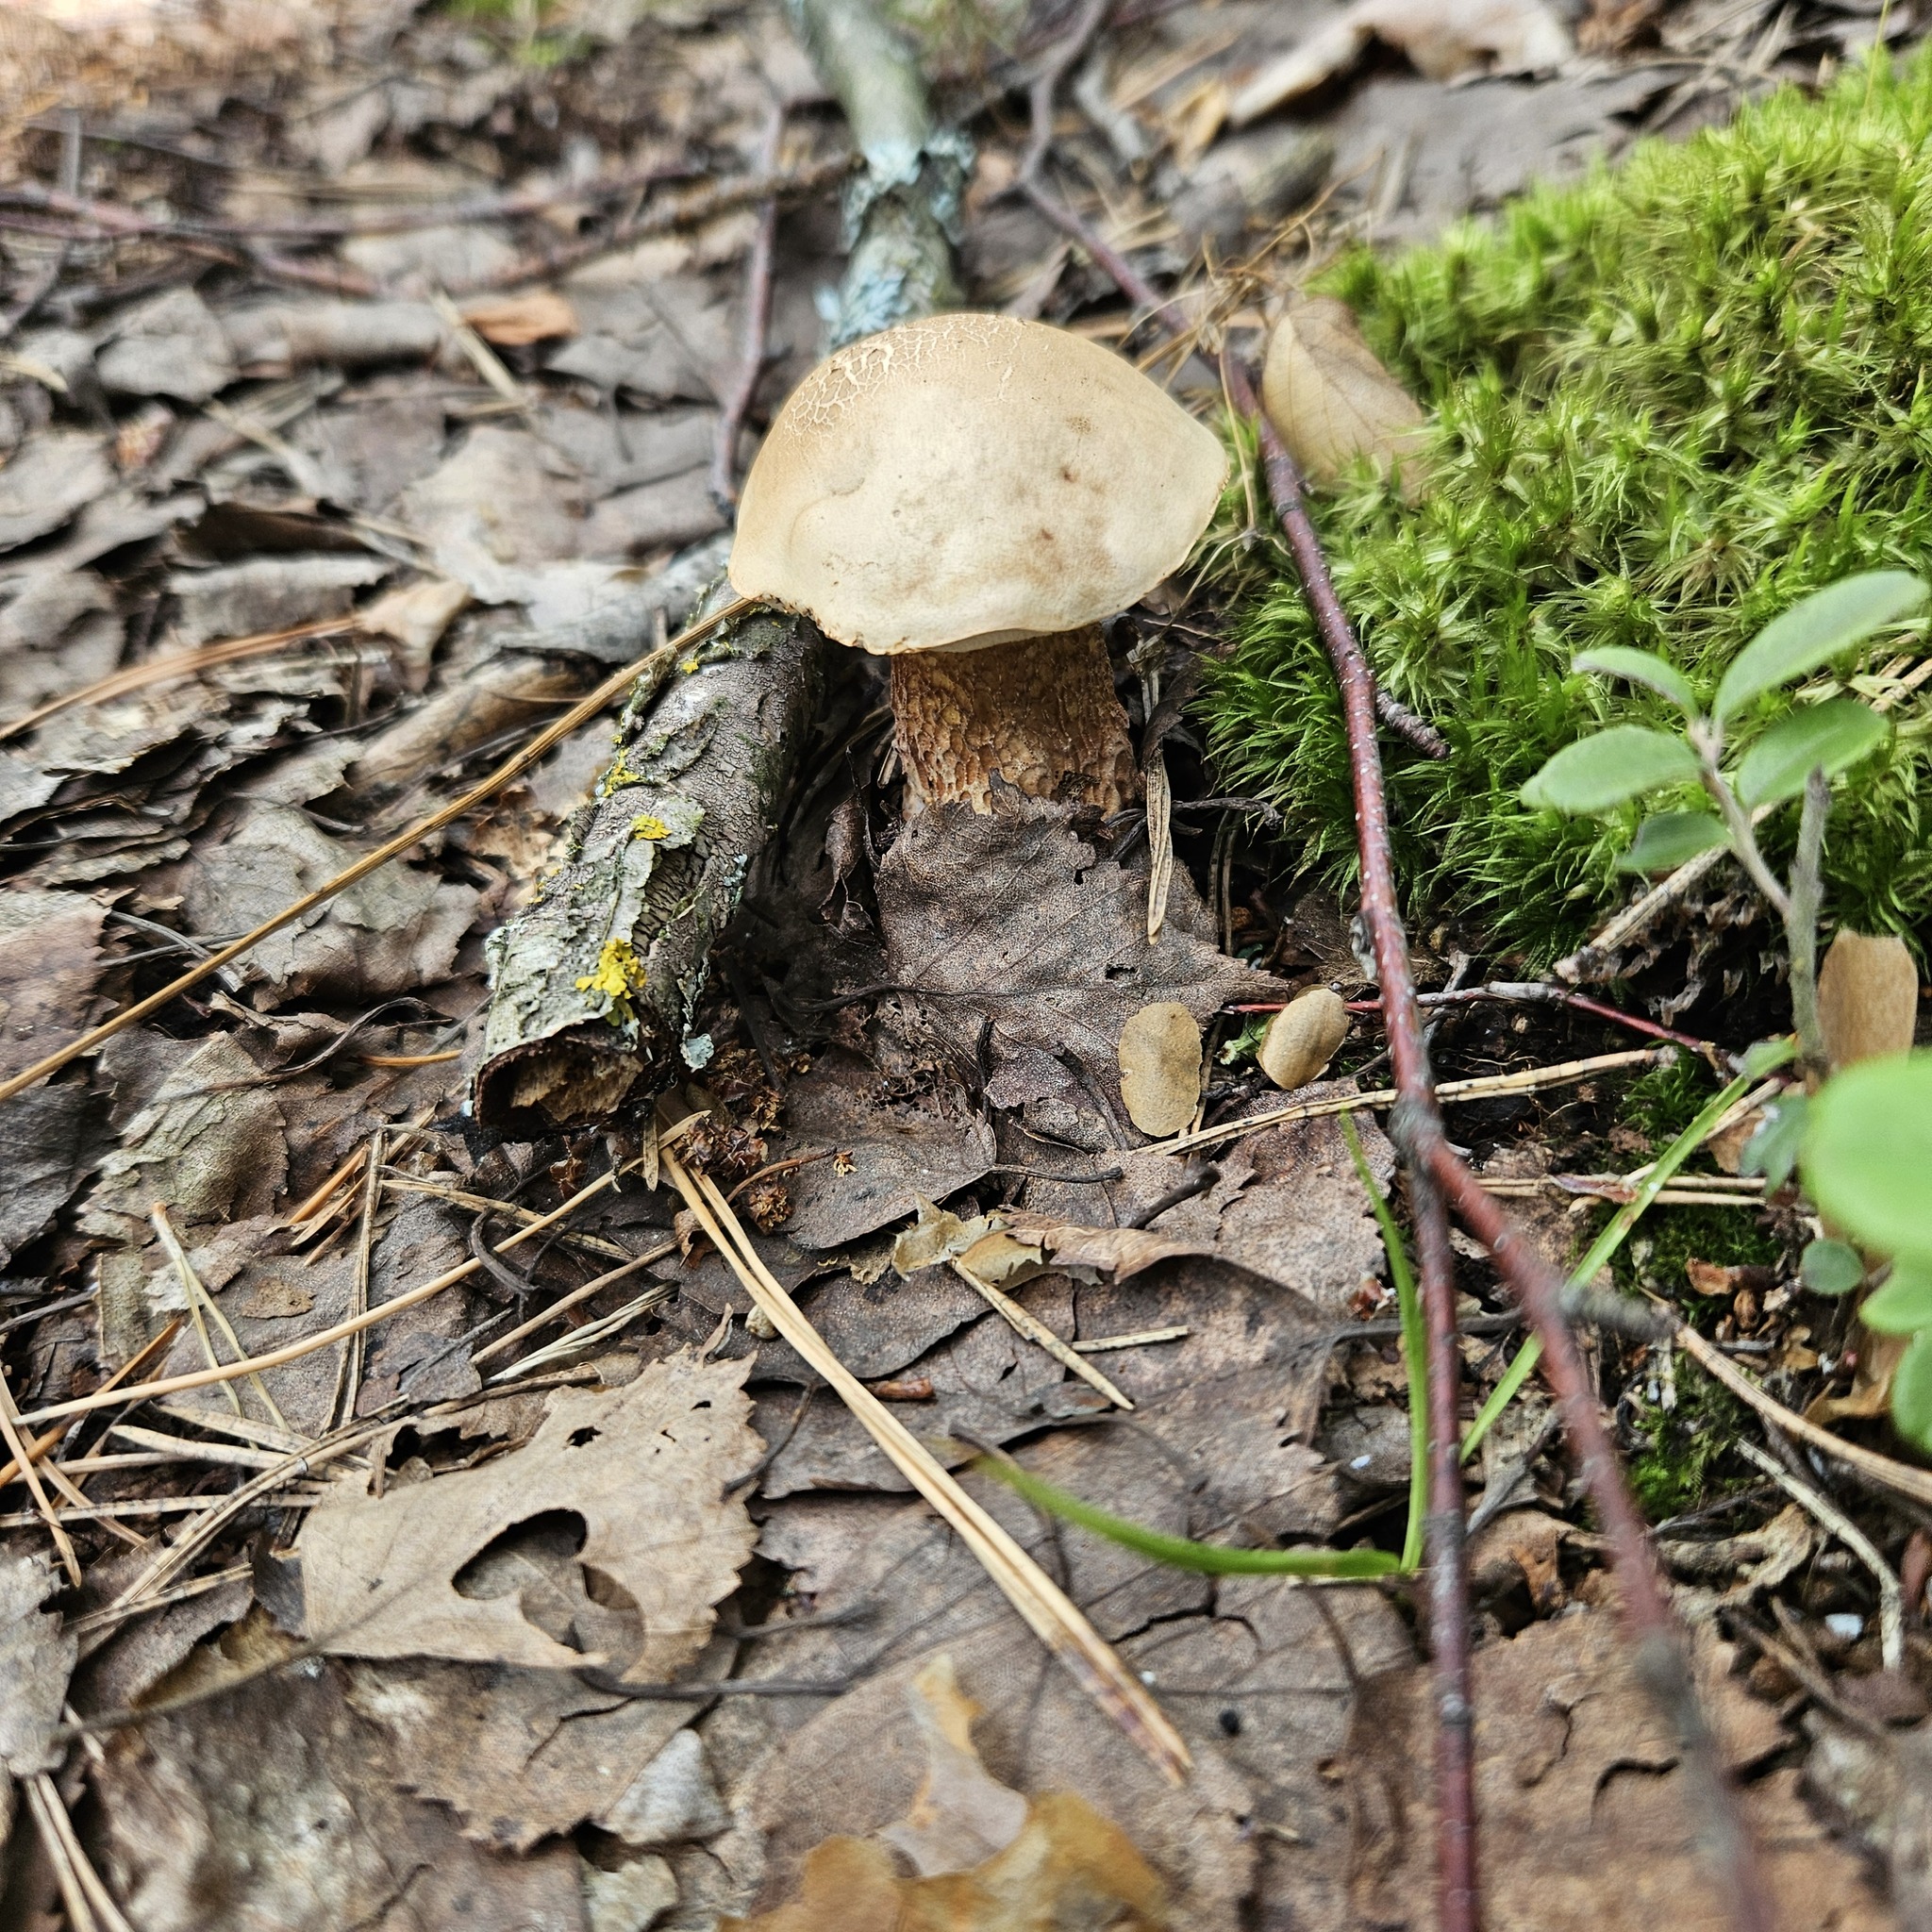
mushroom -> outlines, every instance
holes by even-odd
[[[951,313],[912,322],[853,343],[816,367],[781,408],[744,484],[728,576],[739,594],[807,615],[835,641],[890,658],[896,744],[915,808],[962,804],[988,813],[995,774],[1029,796],[1084,800],[1111,812],[1139,792],[1138,775],[1099,624],[1131,605],[1183,563],[1212,515],[1227,471],[1220,441],[1124,358],[1061,329],[996,314]]]

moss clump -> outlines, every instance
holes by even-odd
[[[1630,1459],[1630,1480],[1633,1492],[1647,1520],[1656,1524],[1694,1508],[1737,1483],[1721,1479],[1716,1467],[1750,1422],[1742,1405],[1688,1358],[1679,1356],[1674,1366],[1675,1401],[1669,1410],[1641,1397],[1634,1403],[1636,1428],[1648,1443]]]
[[[1613,869],[1637,811],[1580,822],[1524,808],[1516,792],[1545,757],[1611,721],[1673,723],[1660,699],[1567,669],[1575,651],[1614,642],[1662,652],[1705,687],[1754,630],[1811,589],[1858,569],[1932,564],[1932,55],[1899,72],[1857,70],[1818,100],[1790,90],[1680,146],[1644,144],[1617,171],[1527,195],[1490,225],[1463,225],[1440,244],[1386,260],[1356,252],[1326,274],[1325,286],[1356,306],[1371,341],[1434,412],[1427,496],[1412,508],[1365,472],[1316,507],[1340,589],[1380,677],[1445,732],[1453,756],[1432,763],[1385,740],[1401,865],[1411,900],[1461,913],[1540,966],[1578,942],[1628,885]],[[1236,647],[1204,701],[1212,747],[1229,786],[1269,796],[1307,834],[1307,861],[1339,881],[1354,869],[1354,825],[1340,708],[1291,575],[1283,567],[1241,615]],[[1840,791],[1826,853],[1831,909],[1865,930],[1912,930],[1932,915],[1932,851],[1920,818],[1932,773],[1932,720],[1903,707],[1898,741]],[[1783,715],[1790,694],[1765,700],[1743,736]],[[1774,821],[1768,841],[1778,858],[1793,826]]]

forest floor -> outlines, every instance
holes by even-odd
[[[1309,1932],[1435,1924],[1426,1652],[1411,1580],[1321,1584],[1182,1570],[1033,1510],[983,1466],[996,1456],[1155,1532],[1226,1544],[1401,1550],[1409,1491],[1409,1388],[1387,1254],[1341,1124],[1350,1102],[1377,1184],[1394,1172],[1376,994],[1342,905],[1299,870],[1296,828],[1223,803],[1184,724],[1168,736],[1177,863],[1162,945],[1149,952],[1141,827],[1016,805],[923,856],[903,841],[878,680],[852,653],[705,998],[709,1059],[608,1130],[506,1141],[467,1113],[488,998],[487,937],[528,897],[608,754],[608,717],[575,731],[520,780],[0,1109],[0,1412],[13,1461],[0,1517],[0,1750],[14,1779],[0,1928],[691,1932],[781,1907],[825,1839],[865,1841],[773,1927],[858,1927],[858,1897],[981,1932],[1044,1924],[1050,1872],[1079,1867],[1100,1924]],[[615,608],[681,622],[727,554],[731,492],[774,410],[824,352],[849,137],[777,6],[696,0],[73,2],[0,15],[0,1078],[21,1073],[453,799],[625,660],[585,645]],[[991,8],[911,21],[941,112],[975,143],[959,249],[968,302],[1128,344],[1136,322],[1108,275],[1020,193],[1032,85],[1054,71],[1053,192],[1155,283],[1249,327],[1348,240],[1399,245],[1655,132],[1675,138],[1917,31],[1913,7],[1804,0],[1380,8],[1313,90],[1236,125],[1244,87],[1338,16],[1323,0]],[[1884,1349],[1796,1279],[1806,1214],[1737,1167],[1754,1116],[1740,1105],[1617,1252],[1613,1284],[1666,1297],[1761,1399],[1732,1393],[1678,1349],[1592,1331],[1589,1357],[1689,1634],[1697,1680],[1789,1927],[1929,1925],[1932,1484],[1886,1428]],[[1616,1629],[1617,1585],[1541,1383],[1534,1379],[1468,1463],[1483,1920],[1492,1932],[1726,1924],[1690,1781]],[[1655,1021],[1681,950],[1595,1008],[1489,1000],[1441,1008],[1430,1042],[1453,1133],[1552,1260],[1566,1267],[1783,1008],[1756,930],[1740,934],[1727,991]],[[815,1364],[779,1337],[671,1180],[681,1160],[733,1199],[749,1248],[838,1357],[1079,1610],[1184,1740],[1191,1772],[1173,1782],[1059,1661]],[[1132,1011],[1164,998],[1208,1015],[1208,1079],[1186,1146],[1155,1143],[1123,1114],[1115,1043]],[[1352,1031],[1291,1120],[1252,1059],[1253,1012],[1319,984],[1353,1003]],[[1523,1343],[1514,1306],[1477,1242],[1457,1236],[1467,1417]],[[1412,941],[1425,991],[1516,978],[1473,934],[1420,924]],[[1041,1870],[938,1918],[931,1874],[990,1868],[1037,1832]],[[769,324],[747,329],[746,260],[768,202],[778,208]],[[1791,1412],[1866,1445],[1891,1483],[1791,1446]],[[1162,613],[1210,652],[1224,615],[1208,597]],[[1208,418],[1222,401],[1196,360],[1175,390]],[[1525,33],[1555,26],[1557,53],[1517,72]],[[261,1357],[258,1372],[140,1392]]]

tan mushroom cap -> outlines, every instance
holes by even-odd
[[[1072,630],[1123,611],[1182,564],[1212,515],[1227,472],[1220,441],[1123,358],[1074,334],[996,314],[952,313],[913,322],[851,344],[814,369],[781,409],[745,481],[728,574],[738,593],[808,614],[830,636],[875,654],[965,649]]]

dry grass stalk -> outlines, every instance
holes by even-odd
[[[1186,1745],[1153,1698],[1076,1607],[1001,1526],[973,1499],[874,1395],[843,1365],[758,1257],[727,1202],[708,1176],[691,1174],[667,1147],[659,1153],[662,1171],[679,1190],[691,1212],[779,1335],[834,1389],[885,1454],[942,1518],[958,1532],[1019,1613],[1093,1700],[1172,1781],[1179,1784],[1191,1761]]]
[[[372,1327],[480,1271],[483,1263],[473,1258],[360,1314],[276,1350],[208,1370],[180,1374],[118,1390],[109,1388],[35,1410],[25,1420],[35,1424],[80,1414],[101,1407],[139,1402],[192,1389],[208,1387],[278,1367]],[[584,1203],[611,1185],[613,1176],[608,1174],[587,1185],[554,1210],[518,1230],[492,1250],[499,1256],[569,1215]]]
[[[955,1256],[951,1264],[955,1272],[1008,1323],[1017,1335],[1038,1345],[1122,1410],[1132,1410],[1136,1406],[1121,1390],[1030,1312],[997,1287],[982,1279]]]
[[[1476,1099],[1515,1092],[1531,1091],[1588,1078],[1597,1074],[1662,1063],[1662,1053],[1673,1053],[1675,1049],[1634,1049],[1511,1073],[1441,1083],[1434,1090],[1439,1101]],[[1163,1153],[1174,1154],[1233,1141],[1270,1126],[1394,1103],[1399,1096],[1393,1088],[1296,1103],[1181,1136],[1159,1144]]]

